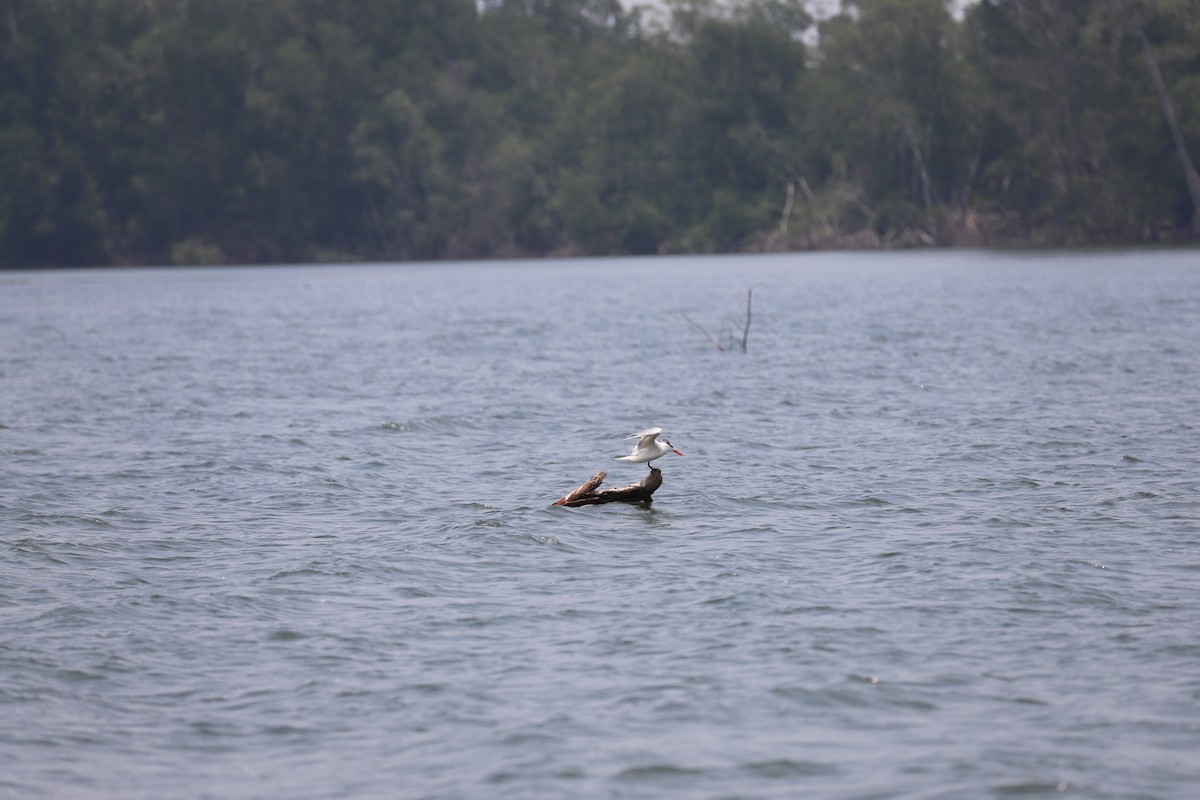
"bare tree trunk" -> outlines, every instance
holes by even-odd
[[[803,176],[799,176],[798,181],[806,197],[813,206],[822,224],[827,238],[832,238],[835,233],[828,219],[822,209],[817,197]]]
[[[899,126],[912,155],[920,183],[924,208],[930,208],[934,204],[936,191],[927,168],[915,127],[905,112],[899,108],[892,108],[890,114],[894,120]],[[891,96],[891,92],[882,79],[877,75],[860,64],[855,66],[854,71],[864,75],[885,97]]]
[[[795,182],[789,181],[787,185],[785,205],[781,214],[781,218],[779,228],[779,233],[783,235],[787,234],[789,218],[793,207],[795,191]]]
[[[1184,173],[1185,180],[1193,205],[1192,229],[1194,233],[1200,234],[1200,176],[1188,150],[1177,120],[1175,110],[1150,43],[1133,4],[1125,1],[1125,6],[1133,33],[1140,41],[1143,55],[1158,99],[1162,115],[1170,131],[1178,158]]]
[[[910,120],[898,111],[893,113],[894,119],[898,122],[909,146],[916,166],[921,187],[924,207],[929,208],[933,206],[935,190],[921,151],[920,144],[914,128]]]
[[[12,8],[10,5],[6,5],[5,12],[5,17],[8,29],[10,35],[10,39],[16,39],[19,31],[16,17]]]

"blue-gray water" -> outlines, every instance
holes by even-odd
[[[1195,251],[1103,254],[913,253],[459,265],[0,273],[0,798],[1054,798],[1195,798],[1200,783],[1200,259]],[[550,503],[601,468],[612,486],[640,479],[646,468],[612,460],[629,449],[623,435],[656,424],[686,456],[668,458],[654,505],[558,509]],[[754,289],[747,353],[718,351],[682,317],[740,334],[748,287]]]

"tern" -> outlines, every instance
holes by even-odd
[[[639,438],[630,455],[614,457],[617,459],[633,463],[647,463],[663,456],[670,452],[683,456],[681,452],[672,446],[670,442],[664,439],[660,441],[656,439],[662,431],[661,427],[654,427],[631,434],[625,438]]]

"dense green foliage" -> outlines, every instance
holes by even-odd
[[[0,266],[463,258],[551,254],[609,254],[925,244],[1083,244],[1193,239],[1200,199],[1190,195],[1182,151],[1200,152],[1200,9],[1194,0],[985,0],[956,20],[942,0],[859,0],[817,24],[796,0],[675,0],[664,24],[602,0],[0,0]],[[1175,137],[1161,103],[1165,95],[1178,123]],[[1166,92],[1154,89],[1151,60]]]

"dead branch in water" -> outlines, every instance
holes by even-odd
[[[621,487],[596,491],[608,474],[604,471],[600,471],[564,497],[553,504],[557,506],[575,507],[580,506],[602,504],[613,502],[646,503],[652,502],[652,494],[662,485],[662,473],[660,469],[651,467],[648,475],[638,482]]]
[[[740,345],[742,354],[747,352],[747,346],[748,334],[751,322],[751,310],[752,288],[747,290],[746,311],[746,318],[744,326],[742,339]]]
[[[742,333],[740,341],[734,338],[730,322],[726,321],[722,325],[720,337],[715,337],[701,324],[695,321],[684,313],[679,314],[685,321],[702,333],[715,348],[720,351],[733,348],[736,344],[742,353],[746,353],[748,346],[748,336],[752,318],[752,287],[747,290],[746,305],[746,316],[742,328]]]
[[[682,314],[683,318],[690,324],[704,334],[711,344],[718,350],[724,350],[724,348],[720,341],[712,336],[704,326],[694,321],[685,314]]]

